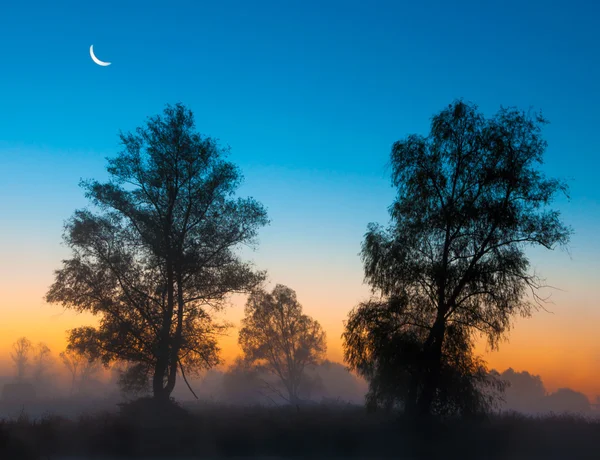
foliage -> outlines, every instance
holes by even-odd
[[[526,371],[516,372],[511,368],[507,368],[503,373],[492,372],[507,383],[507,388],[505,392],[503,408],[520,411],[518,412],[532,413],[543,410],[544,403],[547,393],[544,383],[539,375],[533,375]]]
[[[396,408],[407,409],[414,394],[410,394],[411,383],[419,380],[422,364],[423,344],[426,339],[422,328],[405,328],[402,303],[397,297],[385,302],[372,300],[361,304],[350,313],[343,336],[346,362],[369,382],[369,390],[366,396],[367,407],[372,411],[381,406],[389,410]],[[444,415],[462,414],[467,415],[490,411],[496,408],[506,383],[487,372],[484,361],[473,355],[472,348],[464,334],[464,329],[456,329],[451,325],[448,329],[442,355],[439,390],[433,409],[436,413]],[[419,382],[416,391],[420,391],[423,383]]]
[[[71,331],[68,346],[108,365],[118,361],[135,364],[134,370],[152,379],[153,396],[167,399],[174,388],[178,372],[198,372],[219,363],[217,337],[227,325],[215,323],[214,313],[225,307],[228,294],[252,290],[265,277],[249,264],[242,261],[235,250],[240,244],[253,245],[259,227],[267,223],[265,209],[253,199],[235,199],[234,195],[241,182],[241,175],[235,166],[223,158],[227,154],[213,139],[200,136],[196,131],[192,112],[180,104],[166,107],[163,114],[151,118],[133,133],[120,134],[124,149],[108,163],[109,182],[88,181],[81,183],[94,209],[78,210],[67,224],[64,239],[72,251],[72,257],[64,261],[47,295],[47,300],[80,311],[88,311],[100,317],[99,327],[80,327]]]
[[[555,392],[547,395],[545,399],[545,405],[550,411],[555,413],[572,412],[583,414],[590,414],[591,410],[590,402],[586,396],[582,393],[568,388],[560,388]]]
[[[140,397],[144,396],[152,391],[148,375],[152,370],[144,363],[126,362],[120,367],[116,369],[118,375],[117,379],[117,383],[121,391],[125,396],[132,397]]]
[[[502,109],[488,120],[472,105],[457,101],[433,117],[429,137],[411,135],[393,145],[391,155],[392,183],[397,189],[397,196],[390,210],[392,222],[388,229],[370,223],[362,248],[366,280],[380,297],[351,311],[344,338],[345,353],[350,365],[372,381],[372,395],[391,392],[390,398],[403,400],[409,409],[425,414],[452,409],[462,397],[456,393],[466,381],[470,400],[475,395],[486,374],[484,363],[472,355],[474,333],[483,334],[494,350],[505,336],[515,315],[527,316],[544,303],[539,291],[545,283],[531,271],[525,249],[534,245],[550,249],[568,243],[570,231],[561,221],[559,212],[548,207],[555,197],[568,189],[561,181],[546,178],[540,170],[546,145],[541,136],[541,126],[546,122],[540,115],[532,116],[514,109]]]
[[[264,385],[261,379],[261,373],[256,367],[251,365],[243,358],[237,357],[232,365],[231,364],[223,375],[222,380],[222,394],[228,404],[255,404],[260,400],[264,393]]]
[[[295,404],[299,401],[301,386],[305,379],[305,369],[309,366],[318,364],[323,358],[326,350],[325,334],[318,322],[302,312],[302,307],[297,299],[295,291],[283,285],[277,285],[270,294],[261,289],[256,290],[249,296],[245,309],[245,315],[239,335],[239,342],[246,361],[270,372],[278,377],[285,388],[290,402]]]

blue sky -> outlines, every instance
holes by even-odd
[[[6,283],[37,268],[42,279],[49,282],[64,250],[59,247],[62,221],[85,202],[77,186],[80,177],[104,178],[104,159],[119,150],[117,132],[131,130],[169,103],[182,102],[194,111],[199,131],[231,146],[231,158],[247,176],[242,192],[255,196],[268,207],[273,224],[263,232],[255,260],[270,271],[273,281],[287,283],[308,299],[324,297],[338,306],[339,322],[366,291],[361,287],[362,271],[357,254],[368,221],[387,221],[386,209],[393,196],[386,167],[391,143],[412,132],[426,134],[431,116],[458,97],[476,103],[489,116],[502,105],[541,110],[548,119],[546,171],[570,181],[572,201],[558,203],[576,233],[570,254],[536,254],[536,261],[557,286],[567,276],[592,297],[600,252],[596,232],[600,225],[600,190],[597,185],[600,143],[597,133],[600,73],[598,20],[600,8],[596,2],[487,2],[283,1],[204,2],[200,1],[4,2],[0,12],[0,187],[0,248],[4,253],[28,252],[28,258],[0,265]],[[113,63],[103,68],[92,63],[88,50],[92,43],[99,59]]]
[[[386,163],[391,142],[411,132],[426,133],[431,115],[459,96],[474,102],[490,115],[502,104],[542,110],[552,123],[545,132],[550,145],[547,157],[547,170],[571,180],[574,197],[598,204],[600,193],[595,185],[600,140],[595,135],[597,106],[600,101],[598,46],[600,38],[595,26],[600,10],[593,2],[466,2],[358,2],[354,1],[190,2],[72,2],[47,1],[5,4],[0,19],[1,83],[0,140],[3,146],[21,148],[20,158],[9,159],[9,168],[27,167],[28,163],[51,160],[57,168],[101,174],[103,158],[118,149],[117,131],[133,129],[147,116],[160,112],[165,103],[181,101],[194,110],[200,131],[218,138],[232,147],[232,158],[251,176],[255,168],[275,170],[280,177],[309,178],[315,173],[336,178],[335,187],[321,192],[342,195],[356,189],[356,182],[369,183],[387,181]],[[106,69],[93,64],[87,51],[93,43],[99,58],[114,63]]]

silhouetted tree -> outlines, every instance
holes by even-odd
[[[249,364],[246,360],[241,357],[237,357],[233,364],[231,364],[223,375],[222,386],[222,396],[227,403],[242,404],[255,404],[260,401],[264,391],[264,386],[260,375],[260,371],[255,367]]]
[[[250,291],[262,280],[264,274],[255,272],[250,264],[244,263],[234,251],[239,244],[252,244],[259,228],[267,223],[265,209],[253,199],[235,199],[234,194],[241,181],[240,171],[231,163],[223,159],[226,154],[211,138],[205,138],[196,133],[192,111],[179,104],[166,108],[161,116],[152,117],[134,133],[120,134],[125,149],[109,162],[108,169],[111,179],[108,183],[89,181],[81,184],[96,210],[79,210],[67,224],[64,239],[73,252],[72,258],[65,261],[47,295],[48,301],[81,311],[88,311],[101,317],[99,328],[84,327],[71,330],[68,346],[94,358],[100,358],[106,366],[115,361],[135,363],[128,369],[151,380],[154,398],[168,399],[174,387],[178,370],[193,372],[215,365],[218,361],[217,335],[224,326],[214,323],[212,311],[223,309],[229,293]]]
[[[71,377],[71,385],[70,392],[72,396],[76,386],[77,378],[79,374],[80,367],[82,367],[87,358],[71,349],[67,349],[59,354],[59,356],[65,367],[68,371]]]
[[[370,223],[362,248],[366,280],[381,298],[363,304],[351,312],[344,335],[345,356],[348,363],[371,381],[371,391],[377,395],[382,384],[406,405],[408,410],[426,414],[441,411],[457,404],[464,407],[460,393],[468,389],[469,400],[480,399],[486,381],[485,363],[472,355],[473,334],[478,332],[486,336],[493,349],[505,335],[515,314],[527,316],[544,302],[537,292],[544,284],[530,269],[525,250],[528,246],[539,246],[550,249],[568,243],[570,231],[561,221],[558,212],[547,208],[557,194],[568,190],[561,181],[546,178],[540,170],[546,145],[540,134],[544,118],[504,108],[488,120],[472,105],[459,101],[434,116],[429,137],[412,135],[394,144],[391,152],[392,182],[399,192],[390,210],[392,222],[388,230]]]
[[[526,413],[536,412],[542,409],[547,392],[543,382],[539,375],[533,375],[526,371],[516,372],[511,368],[509,368],[500,374],[498,377],[507,382],[508,386],[505,392],[504,399],[504,407],[510,410],[514,410]]]
[[[48,371],[52,364],[51,350],[45,343],[41,342],[34,347],[33,364],[33,377],[36,382],[42,382],[47,375]]]
[[[387,410],[399,408],[415,413],[417,392],[424,383],[420,381],[423,364],[423,344],[426,340],[425,327],[414,328],[406,326],[413,323],[404,316],[405,300],[393,297],[386,300],[372,300],[361,304],[350,313],[343,336],[345,359],[351,367],[368,380],[369,389],[366,395],[367,406],[371,411],[381,406]],[[471,344],[464,330],[456,330],[453,325],[449,325],[441,359],[437,392],[432,411],[441,415],[461,414],[465,415],[486,412],[496,407],[505,385],[504,381],[487,371],[484,361],[473,354]]]
[[[555,392],[547,395],[544,402],[544,409],[556,413],[572,413],[587,414],[592,410],[589,399],[583,393],[567,388],[560,388]]]
[[[128,396],[140,397],[152,392],[152,385],[148,378],[148,366],[144,363],[125,362],[119,364],[117,368],[113,368],[117,377],[116,382],[121,392]]]
[[[85,392],[90,391],[90,385],[97,380],[101,371],[102,367],[100,362],[96,360],[85,359],[80,367],[79,376],[79,380],[78,387],[80,392]]]
[[[18,381],[22,382],[25,378],[29,360],[29,355],[32,349],[32,344],[30,340],[25,337],[21,337],[15,341],[12,346],[12,350],[13,350],[10,354],[12,360],[13,360],[16,371],[16,377]]]
[[[325,360],[309,372],[315,375],[319,383],[318,386],[312,388],[312,398],[317,398],[329,401],[336,401],[346,403],[355,403],[364,400],[366,390],[364,380],[360,379],[354,374],[349,371],[346,366],[340,363]]]
[[[79,393],[83,393],[91,380],[96,377],[101,368],[100,363],[80,353],[73,349],[67,349],[59,355],[64,365],[67,369],[71,376],[71,388],[70,390],[71,396],[76,389]]]
[[[239,342],[246,361],[270,372],[278,377],[285,388],[290,403],[295,404],[299,403],[299,391],[304,378],[305,367],[318,364],[322,359],[326,351],[325,334],[319,323],[302,312],[302,306],[297,300],[295,291],[283,285],[277,285],[270,294],[258,288],[249,296],[245,309],[245,315],[239,335]]]

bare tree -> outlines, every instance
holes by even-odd
[[[23,381],[25,378],[29,360],[29,355],[32,349],[32,344],[30,340],[25,337],[21,337],[15,341],[12,346],[13,350],[10,355],[16,369],[16,377],[19,382]]]
[[[325,333],[317,321],[302,313],[302,306],[297,300],[295,291],[285,286],[277,285],[270,294],[262,290],[257,290],[250,295],[245,308],[245,315],[239,335],[239,343],[243,351],[245,360],[276,375],[286,389],[289,402],[296,405],[299,401],[299,393],[304,377],[305,367],[318,364],[324,357],[326,350]]]

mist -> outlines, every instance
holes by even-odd
[[[386,410],[367,414],[364,406],[368,383],[349,371],[343,364],[326,360],[306,370],[299,393],[300,399],[292,405],[276,376],[248,365],[241,356],[231,362],[187,378],[187,385],[181,377],[172,394],[173,402],[166,405],[152,402],[151,391],[128,393],[120,382],[123,366],[107,368],[72,357],[49,352],[42,363],[33,358],[24,366],[14,366],[0,377],[0,453],[12,459],[63,458],[59,456],[39,457],[37,452],[58,453],[81,459],[103,454],[110,458],[141,456],[161,456],[174,459],[189,452],[207,458],[266,455],[287,458],[302,455],[309,457],[357,456],[364,458],[436,458],[443,446],[458,455],[469,455],[489,448],[489,442],[504,439],[507,425],[512,429],[511,441],[495,448],[495,458],[511,458],[511,452],[527,450],[531,444],[548,459],[556,458],[556,444],[583,453],[591,448],[592,431],[600,427],[598,413],[582,393],[566,388],[548,393],[540,376],[510,368],[502,372],[490,372],[508,383],[497,418],[492,413],[487,424],[458,419],[444,427],[430,427],[427,432],[408,418]],[[472,439],[468,446],[457,441],[466,437]],[[435,436],[436,443],[427,442],[428,435]],[[552,438],[552,442],[542,441],[540,436]]]
[[[4,368],[0,374],[0,419],[15,418],[25,413],[35,419],[49,414],[71,418],[102,411],[116,411],[119,403],[150,395],[149,391],[129,392],[119,385],[119,379],[124,369],[122,365],[105,366],[68,352],[55,353],[42,343],[36,344],[23,336],[14,343],[26,340],[30,345],[27,353],[18,356],[13,352],[11,365]],[[183,403],[203,402],[226,406],[256,406],[277,407],[289,404],[276,377],[269,373],[250,368],[239,357],[231,363],[223,364],[198,374],[186,377],[189,388],[181,377],[172,394],[174,399]],[[362,406],[368,385],[365,380],[348,371],[344,364],[326,360],[306,370],[300,393],[303,405],[325,404]],[[40,355],[39,349],[46,351]]]
[[[25,414],[34,419],[49,415],[55,415],[74,419],[82,415],[103,412],[117,412],[119,404],[141,397],[150,396],[152,392],[129,392],[119,385],[119,379],[124,369],[123,365],[103,366],[71,353],[55,353],[43,344],[25,338],[30,345],[26,356],[19,356],[12,350],[11,365],[4,368],[0,374],[0,419],[13,419]],[[183,404],[210,404],[220,407],[283,407],[291,405],[278,378],[271,373],[247,365],[240,355],[234,360],[198,374],[187,377],[187,384],[180,378],[172,394],[173,398]],[[574,414],[589,417],[600,417],[597,401],[591,401],[582,393],[572,388],[560,388],[552,392],[547,390],[541,376],[509,368],[501,372],[493,370],[489,373],[507,383],[497,411],[504,413],[517,412],[525,415]],[[369,383],[347,369],[344,364],[326,359],[319,364],[307,368],[299,392],[303,406],[363,406]],[[14,342],[23,342],[23,336]]]
[[[542,415],[552,413],[567,413],[600,417],[600,411],[595,400],[593,404],[587,396],[576,390],[569,388],[560,388],[553,392],[547,391],[541,376],[531,374],[527,371],[515,371],[511,367],[499,374],[500,378],[508,383],[501,406],[503,411],[514,411],[529,415]]]

